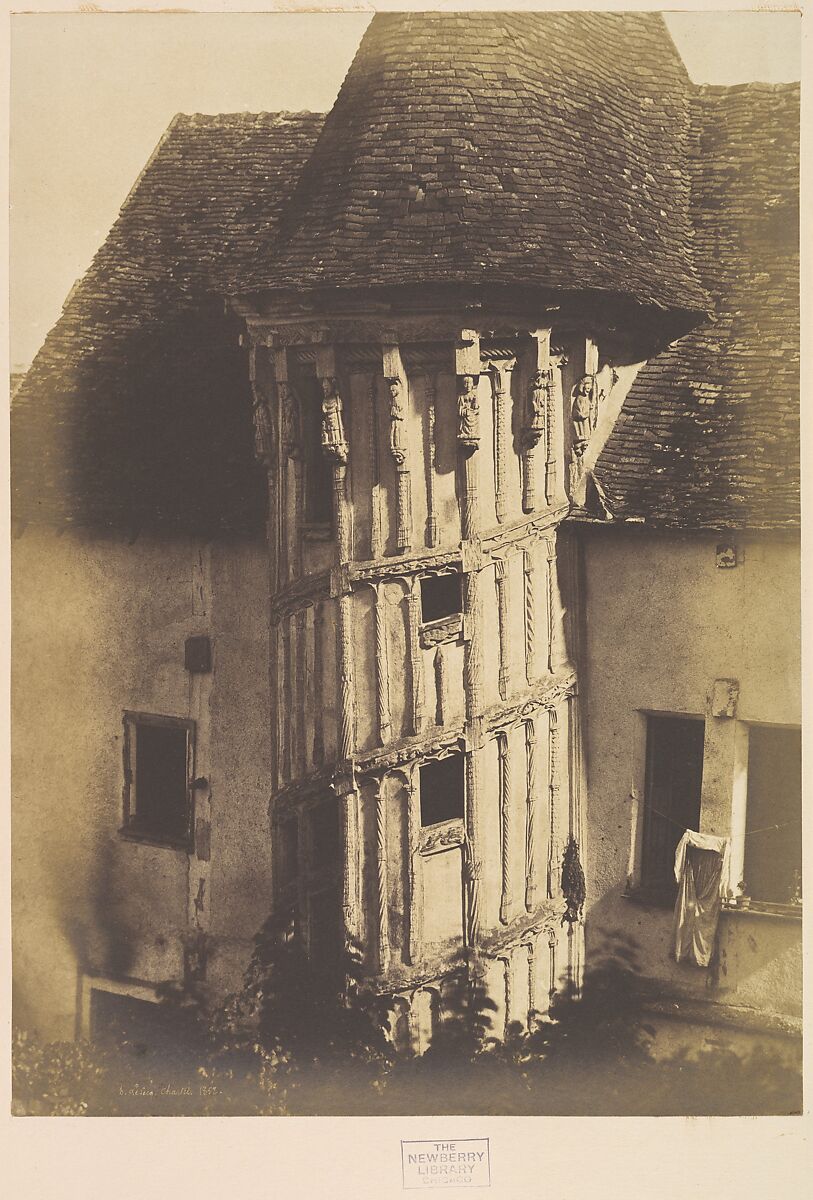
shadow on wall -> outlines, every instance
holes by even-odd
[[[134,534],[141,529],[169,528],[210,537],[223,528],[254,533],[263,529],[265,496],[262,474],[253,457],[250,386],[244,352],[239,348],[237,322],[224,316],[220,306],[182,314],[156,330],[148,324],[119,332],[109,355],[89,353],[57,376],[35,380],[50,402],[33,404],[22,401],[12,420],[12,469],[15,519],[64,520],[90,528],[116,527]],[[52,465],[45,478],[38,466],[43,461]],[[34,363],[32,381],[41,368]]]

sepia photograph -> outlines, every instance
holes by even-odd
[[[12,1111],[15,1117],[787,1117],[802,1113],[802,775],[800,479],[800,99],[802,12],[568,9],[495,5],[491,9],[259,12],[34,12],[10,16]],[[397,1134],[397,1188],[492,1185],[489,1140],[448,1122]]]

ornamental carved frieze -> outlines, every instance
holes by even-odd
[[[465,838],[463,820],[456,819],[440,826],[432,827],[421,831],[419,847],[420,853],[424,855],[435,853],[454,847],[463,845]]]
[[[338,464],[345,465],[348,460],[349,449],[345,434],[343,419],[343,406],[336,377],[326,376],[320,379],[323,393],[322,408],[322,428],[321,443],[326,456]]]
[[[479,376],[471,374],[458,375],[458,428],[457,439],[460,446],[469,451],[476,450],[479,445],[480,437],[480,420],[478,394]]]

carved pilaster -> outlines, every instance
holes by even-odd
[[[508,600],[507,564],[504,558],[498,556],[494,561],[497,604],[498,610],[499,664],[498,683],[500,696],[503,700],[507,699],[510,693],[510,660],[511,654]]]
[[[371,489],[371,540],[370,551],[372,560],[380,558],[383,552],[382,517],[382,494],[380,474],[379,427],[378,418],[377,373],[372,373],[369,392],[370,408],[370,467]]]
[[[528,970],[528,1027],[530,1032],[538,1011],[538,1006],[536,976],[535,945],[535,938],[525,944]]]
[[[448,683],[444,650],[443,645],[438,645],[435,652],[434,665],[436,696],[436,710],[435,723],[439,726],[443,726],[446,722],[448,710]]]
[[[526,754],[526,844],[525,867],[525,907],[527,912],[532,912],[537,904],[537,892],[538,888],[537,867],[536,831],[538,796],[538,774],[536,736],[534,719],[525,722]]]
[[[556,633],[556,585],[556,544],[554,538],[546,538],[545,543],[547,555],[547,621],[548,671],[552,674],[556,668],[556,656],[554,648]]]
[[[540,453],[544,454],[546,446],[550,455],[552,428],[551,403],[553,376],[550,364],[550,329],[541,329],[532,334],[532,371],[522,436],[523,452],[523,511],[532,512],[539,506],[539,497],[537,460]]]
[[[306,651],[307,609],[303,608],[296,614],[296,656],[294,696],[297,713],[297,738],[295,750],[297,770],[300,777],[305,775],[307,770],[306,721],[306,706],[308,702],[308,692],[306,676]]]
[[[482,872],[482,862],[479,849],[480,845],[479,813],[480,805],[479,750],[472,750],[466,753],[465,763],[466,775],[466,837],[464,847],[464,877],[466,900],[466,942],[470,953],[476,957],[479,950],[479,940],[481,916],[480,895]]]
[[[479,445],[480,429],[478,390],[480,371],[479,337],[473,330],[463,330],[456,351],[456,366],[458,401],[458,423],[457,442],[463,459],[462,484],[462,535],[465,540],[476,538],[479,528],[478,469],[476,451]]]
[[[421,915],[423,906],[421,861],[419,848],[420,840],[420,799],[418,789],[417,768],[411,772],[407,784],[407,828],[409,883],[408,943],[409,964],[415,966],[419,964],[422,953],[422,938]]]
[[[283,700],[281,718],[282,742],[282,774],[285,781],[291,780],[292,774],[292,762],[291,743],[292,723],[291,719],[293,707],[292,690],[291,633],[290,618],[286,617],[282,619],[282,638],[283,642],[282,665],[282,694]]]
[[[387,826],[386,793],[383,780],[377,779],[375,797],[376,813],[376,887],[378,926],[378,961],[379,969],[383,974],[388,968],[390,950],[389,941],[387,857]]]
[[[582,461],[589,442],[598,420],[600,397],[597,377],[599,362],[598,346],[594,339],[587,337],[583,344],[583,357],[580,350],[574,365],[578,377],[570,393],[570,412],[572,427],[573,458],[572,465],[573,484],[577,483],[582,470]]]
[[[323,713],[325,700],[324,689],[323,641],[324,633],[324,619],[323,602],[317,601],[314,605],[313,637],[314,641],[313,711],[314,715],[314,731],[312,756],[314,765],[318,767],[324,763],[324,736]]]
[[[509,1030],[513,1008],[512,983],[512,957],[510,952],[499,956],[498,961],[502,964],[503,972],[504,1006],[503,1038],[507,1038]]]
[[[323,345],[317,348],[317,372],[323,392],[321,442],[323,451],[333,466],[334,509],[338,562],[347,562],[352,556],[352,529],[346,482],[349,448],[345,432],[342,401],[336,371],[335,352],[333,346]]]
[[[500,920],[504,925],[510,921],[513,896],[512,867],[513,851],[513,816],[512,805],[510,748],[507,733],[501,733],[497,738],[499,761],[501,837],[501,887]]]
[[[339,597],[338,645],[340,694],[339,699],[339,759],[345,761],[351,759],[355,746],[355,700],[352,665],[353,661],[352,638],[352,595],[346,594]]]
[[[505,521],[508,515],[506,450],[509,437],[507,426],[507,417],[510,410],[510,397],[511,375],[514,366],[514,362],[504,363],[493,363],[490,370],[493,396],[494,463],[495,477],[495,499],[497,520],[501,523]]]
[[[549,973],[549,987],[548,991],[549,1005],[553,1002],[557,992],[557,939],[555,931],[552,928],[548,933]]]
[[[535,681],[537,672],[536,663],[536,610],[537,574],[534,548],[533,550],[525,549],[523,553],[524,607],[525,657],[525,670],[527,683],[530,687]]]
[[[383,351],[383,369],[389,391],[390,435],[390,449],[397,476],[397,521],[396,548],[400,554],[410,549],[412,538],[411,487],[406,426],[407,404],[407,392],[406,377],[398,347],[394,345],[386,345]]]
[[[558,715],[555,708],[550,708],[548,712],[549,718],[549,839],[548,862],[548,896],[552,899],[559,895],[559,877],[560,867],[558,838],[559,840],[558,819],[559,793],[559,738]]]
[[[409,583],[408,606],[408,629],[410,668],[412,699],[412,730],[414,734],[421,734],[424,724],[424,696],[422,664],[420,641],[421,606],[420,581],[416,575]]]
[[[351,773],[334,780],[333,786],[339,798],[341,821],[344,870],[342,878],[342,909],[345,940],[346,946],[358,942],[360,927],[360,852],[358,798],[354,779]]]
[[[464,649],[464,683],[466,720],[470,722],[480,717],[482,710],[482,642],[479,579],[479,569],[472,569],[464,576],[464,602],[466,637]]]
[[[436,376],[427,376],[427,426],[428,448],[427,459],[428,463],[427,474],[427,514],[426,539],[429,547],[435,547],[438,543],[438,527],[436,511],[435,490],[436,455],[435,429],[436,413]]]
[[[375,586],[375,608],[374,612],[375,632],[375,654],[376,688],[379,740],[382,746],[391,739],[392,734],[390,710],[386,601],[385,585],[378,582]]]

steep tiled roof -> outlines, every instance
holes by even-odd
[[[373,19],[277,233],[240,289],[364,286],[447,281],[609,293],[659,308],[702,311],[708,304],[692,265],[687,150],[691,85],[659,13],[382,13]]]
[[[121,214],[85,276],[78,283],[15,396],[12,415],[13,514],[22,520],[51,519],[93,523],[179,522],[187,526],[255,526],[262,518],[262,492],[252,458],[245,364],[238,360],[236,333],[224,330],[222,295],[254,262],[262,239],[276,219],[325,119],[319,114],[176,116],[121,210]]]
[[[693,528],[792,528],[799,525],[799,413],[798,184],[799,86],[750,84],[729,88],[699,88],[694,105],[696,148],[694,156],[692,213],[702,280],[715,298],[715,318],[687,335],[642,368],[628,396],[614,430],[594,471],[616,517],[643,519],[649,524]]]

